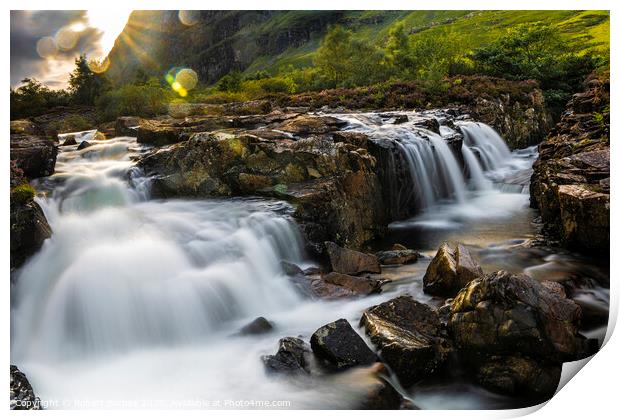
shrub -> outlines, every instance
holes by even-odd
[[[150,117],[167,112],[167,105],[173,98],[170,90],[151,84],[144,85],[126,85],[122,86],[117,89],[107,92],[98,98],[96,105],[103,115],[104,119],[110,120],[123,115],[132,115],[144,117]]]
[[[34,198],[36,194],[36,190],[29,184],[21,184],[11,189],[10,196],[12,203],[19,204],[24,204],[28,202]]]

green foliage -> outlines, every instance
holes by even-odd
[[[29,184],[25,183],[17,186],[11,189],[10,196],[12,202],[18,204],[24,204],[28,202],[34,198],[36,194],[36,189]]]
[[[75,60],[75,70],[70,74],[69,85],[69,91],[72,97],[72,102],[81,105],[93,105],[97,99],[107,86],[107,81],[103,75],[93,72],[91,69],[92,64],[96,65],[92,67],[100,67],[100,64],[93,62],[89,63],[85,55],[82,55]]]
[[[580,84],[600,63],[591,53],[582,53],[578,47],[570,44],[553,27],[538,23],[532,24],[520,24],[508,30],[506,34],[487,46],[476,50],[472,56],[479,72],[490,75],[515,80],[535,79],[539,81],[547,99],[552,106],[563,106],[570,95]]]
[[[220,79],[216,86],[219,91],[226,92],[239,92],[241,88],[242,77],[241,72],[235,71],[228,74]]]
[[[73,131],[81,131],[91,129],[93,128],[93,121],[84,117],[80,115],[74,114],[70,114],[61,119],[50,122],[48,126],[57,132],[62,133]]]
[[[382,50],[369,43],[354,39],[351,31],[337,25],[332,27],[325,36],[316,53],[314,61],[318,74],[324,82],[326,87],[344,86],[349,87],[372,84],[384,79],[385,75],[384,55]]]
[[[106,92],[97,99],[96,104],[105,119],[110,120],[123,115],[132,115],[144,117],[150,117],[167,112],[167,105],[173,98],[172,91],[160,86],[156,79],[151,79],[145,84],[137,85],[135,84],[125,85],[113,90]]]
[[[23,85],[15,89],[11,89],[10,96],[10,112],[12,120],[26,117],[39,115],[56,106],[68,105],[70,98],[68,92],[61,90],[52,90],[46,87],[35,79],[26,78],[22,81]]]

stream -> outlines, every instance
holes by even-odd
[[[373,138],[394,139],[410,170],[412,191],[403,191],[396,204],[416,207],[416,215],[390,224],[388,236],[373,246],[388,250],[395,242],[420,251],[427,257],[412,265],[385,268],[384,275],[394,280],[381,294],[346,301],[311,301],[300,296],[280,265],[283,259],[304,268],[316,265],[307,255],[289,203],[261,198],[185,200],[155,200],[149,198],[149,180],[134,167],[135,159],[147,149],[130,136],[94,141],[94,131],[76,133],[77,141],[86,140],[93,146],[79,151],[73,146],[61,146],[54,175],[37,181],[37,189],[46,193],[37,198],[54,233],[20,271],[11,295],[11,361],[27,374],[36,394],[53,408],[260,408],[352,408],[365,396],[368,372],[363,369],[305,379],[269,377],[259,357],[276,352],[279,337],[301,336],[307,341],[318,327],[344,317],[356,328],[364,309],[404,293],[433,306],[443,302],[422,293],[422,277],[436,249],[445,241],[462,242],[472,250],[486,272],[502,269],[529,274],[532,278],[565,282],[570,296],[584,308],[583,335],[603,340],[607,320],[609,272],[604,263],[540,243],[535,211],[529,208],[529,175],[537,154],[535,147],[511,152],[501,138],[485,125],[457,120],[464,133],[463,158],[468,171],[465,178],[445,139],[455,128],[442,124],[440,134],[418,129],[409,124],[385,124],[385,117],[369,114],[334,114],[348,123],[347,130],[363,131]],[[524,402],[492,393],[472,384],[456,367],[446,380],[422,383],[403,391],[420,409],[493,409],[522,407]],[[274,330],[255,336],[236,336],[241,327],[261,315],[275,324]]]

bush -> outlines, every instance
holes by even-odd
[[[36,79],[27,78],[22,81],[23,85],[10,91],[10,114],[12,120],[33,116],[41,115],[51,108],[58,106],[65,106],[70,104],[70,96],[68,92],[63,90],[52,90],[44,86]]]
[[[106,92],[97,99],[96,104],[103,116],[107,120],[112,120],[119,116],[128,115],[133,115],[143,117],[150,117],[167,112],[167,105],[173,98],[171,91],[153,84],[147,84],[145,85],[125,85],[111,91]]]
[[[12,203],[19,204],[25,204],[34,198],[36,194],[36,190],[29,184],[21,184],[11,189],[10,196]]]

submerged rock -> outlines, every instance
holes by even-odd
[[[447,358],[449,347],[447,342],[441,335],[441,324],[438,314],[428,306],[418,302],[409,296],[404,295],[370,308],[363,313],[360,324],[364,326],[367,334],[380,351],[380,357],[395,373],[404,386],[408,386],[436,372]]]
[[[435,295],[450,297],[455,295],[472,280],[483,275],[482,269],[463,245],[457,244],[456,248],[452,249],[447,243],[443,243],[440,247],[435,256],[429,265],[423,279],[424,292]]]
[[[239,334],[242,335],[253,335],[262,334],[271,331],[273,328],[273,324],[263,317],[258,317],[251,322],[240,329]]]
[[[67,135],[64,139],[62,146],[68,146],[75,145],[77,144],[76,140],[75,135]]]
[[[88,148],[92,146],[88,141],[83,141],[78,145],[77,150],[82,150]]]
[[[41,408],[39,398],[35,396],[33,389],[25,374],[18,369],[16,365],[10,365],[10,410],[40,410]]]
[[[312,335],[310,342],[315,356],[326,363],[329,367],[340,370],[360,365],[368,365],[377,361],[377,357],[364,341],[353,329],[347,320],[343,319],[339,319],[320,328]]]
[[[330,260],[331,265],[334,271],[340,273],[345,274],[354,275],[366,272],[371,273],[380,273],[381,269],[378,260],[376,256],[344,248],[343,248],[332,242],[326,242],[325,247]]]
[[[381,265],[396,265],[411,264],[416,262],[422,256],[418,252],[413,250],[407,249],[401,249],[397,250],[382,251],[375,253]]]
[[[310,367],[308,359],[311,352],[309,346],[301,339],[294,337],[286,337],[279,340],[279,347],[277,353],[273,355],[262,356],[262,360],[268,372],[282,374],[306,374],[310,373]]]
[[[280,262],[280,263],[284,273],[290,276],[294,276],[299,274],[303,274],[304,272],[300,267],[293,263],[284,260]]]

